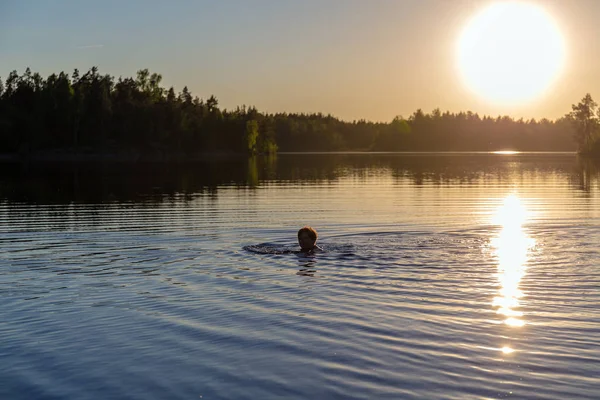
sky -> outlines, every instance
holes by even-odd
[[[428,113],[435,108],[455,112],[471,110],[482,115],[509,115],[515,118],[559,118],[587,93],[600,97],[600,0],[530,0],[550,14],[565,40],[566,61],[561,73],[546,92],[528,103],[502,104],[473,93],[461,78],[457,65],[457,41],[463,29],[476,12],[493,1],[483,0],[181,0],[166,1],[146,0],[39,0],[0,0],[0,77],[4,80],[11,70],[22,72],[28,67],[44,76],[57,72],[85,71],[96,65],[103,74],[126,77],[135,76],[137,70],[145,68],[162,74],[164,87],[174,86],[177,92],[185,86],[202,99],[215,94],[221,108],[231,109],[243,105],[252,105],[264,112],[322,112],[346,120],[390,121],[397,115],[408,117],[418,108]]]

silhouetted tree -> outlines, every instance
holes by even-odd
[[[589,93],[577,104],[572,105],[572,111],[567,116],[573,122],[575,138],[579,147],[579,152],[585,152],[590,151],[593,142],[598,131],[599,124],[598,113],[598,104],[594,101]]]

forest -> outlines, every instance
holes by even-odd
[[[370,122],[365,120],[343,121],[331,115],[298,113],[262,113],[256,107],[243,105],[230,110],[220,108],[217,98],[213,95],[200,99],[185,86],[180,92],[161,86],[162,76],[147,69],[139,70],[135,77],[119,78],[100,74],[97,67],[82,74],[77,70],[70,74],[62,72],[44,78],[28,69],[23,73],[11,72],[5,80],[0,79],[0,153],[25,155],[46,152],[117,153],[125,151],[181,157],[209,154],[265,154],[279,152],[336,151],[570,151],[592,149],[598,125],[597,106],[588,94],[569,114],[556,120],[541,119],[517,120],[507,116],[482,116],[470,111],[454,113],[437,109],[430,112],[416,111],[408,117],[398,116],[387,122]]]

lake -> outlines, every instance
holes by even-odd
[[[600,166],[569,153],[490,154],[486,153],[374,154],[336,153],[332,154],[281,154],[272,158],[222,159],[190,164],[3,164],[0,174],[0,399],[307,399],[598,399],[600,384]],[[323,252],[313,255],[289,253],[297,248],[296,231],[305,224],[317,228]]]

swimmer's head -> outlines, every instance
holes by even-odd
[[[316,230],[309,226],[305,226],[298,231],[298,241],[300,246],[303,251],[309,251],[314,249],[318,236]]]

